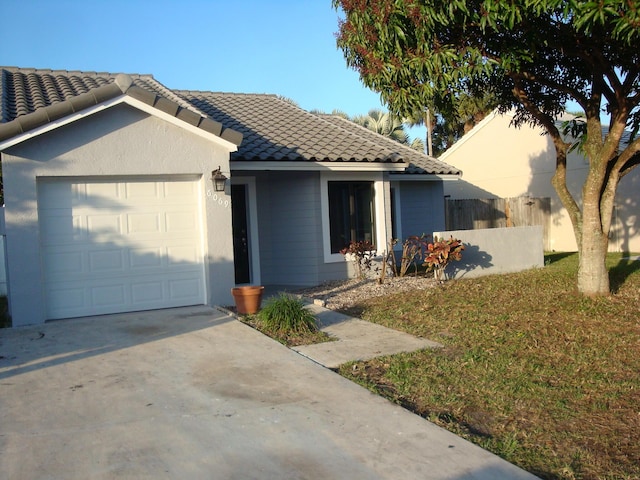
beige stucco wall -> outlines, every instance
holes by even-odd
[[[526,196],[539,197],[550,197],[552,212],[550,234],[550,247],[557,251],[575,251],[577,247],[570,219],[551,184],[555,166],[555,150],[548,136],[542,134],[542,130],[525,126],[518,128],[510,126],[511,116],[491,114],[448,151],[439,158],[462,170],[463,176],[461,181],[445,183],[445,194],[453,199],[474,198],[500,198]],[[640,169],[636,169],[620,182],[616,198],[615,224],[610,237],[610,251],[640,251],[640,220],[638,213],[640,198]],[[581,188],[587,173],[588,165],[583,157],[573,152],[568,159],[568,187],[579,203],[581,198]]]
[[[227,304],[231,302],[230,290],[234,281],[230,194],[213,192],[210,176],[213,169],[221,165],[223,172],[229,172],[229,150],[223,145],[126,105],[120,105],[87,117],[9,148],[2,153],[2,164],[5,190],[5,213],[10,307],[14,325],[41,323],[46,320],[42,281],[42,268],[39,257],[39,239],[37,197],[37,177],[104,177],[117,179],[134,176],[157,176],[168,179],[177,177],[195,179],[201,183],[206,277],[207,296],[210,304]]]

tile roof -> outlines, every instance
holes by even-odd
[[[338,116],[312,114],[275,95],[172,90],[164,86],[151,75],[123,74],[0,67],[0,142],[104,101],[126,94],[187,122],[239,145],[238,151],[231,154],[233,162],[245,161],[386,163],[407,166],[403,174],[445,174],[460,175],[460,170],[368,130]]]
[[[258,94],[245,94],[191,91],[176,91],[180,96],[213,118],[243,133],[244,140],[241,148],[232,155],[232,159],[240,161],[298,161],[321,162],[374,162],[403,163],[402,157],[393,149],[387,148],[383,145],[352,135],[337,126],[274,95]]]
[[[282,161],[407,163],[408,167],[401,173],[420,174],[445,174],[460,175],[460,171],[455,168],[360,126],[339,116],[314,114],[306,111],[289,102],[274,95],[189,91],[175,91],[180,96],[211,117],[243,134],[243,145],[230,155],[233,161]]]
[[[136,75],[40,69],[28,69],[13,67],[0,67],[0,141],[5,140],[110,99],[126,94],[202,129],[238,145],[241,141],[241,136],[232,130],[223,128],[222,124],[212,120],[158,82],[150,75]]]
[[[378,134],[366,128],[338,115],[333,115],[325,114],[320,116],[324,119],[331,122],[360,137],[368,139],[387,146],[397,151],[409,165],[401,174],[429,174],[452,175],[460,175],[461,171],[452,166],[411,148],[387,137]],[[396,172],[390,172],[396,174]]]

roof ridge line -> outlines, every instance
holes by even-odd
[[[207,94],[226,95],[249,96],[257,96],[274,97],[278,98],[278,94],[266,93],[237,92],[212,91],[210,90],[176,89],[170,89],[178,95],[183,94]]]
[[[66,74],[64,75],[80,74],[86,76],[94,77],[107,76],[115,78],[117,75],[124,74],[136,79],[149,78],[156,78],[151,74],[130,73],[122,72],[110,72],[104,71],[82,70],[55,69],[47,68],[23,67],[9,66],[0,66],[0,70],[6,70],[12,73],[20,73],[25,74],[34,73],[42,75],[43,74]]]
[[[179,103],[180,98],[176,93],[153,78],[147,77],[146,81],[154,83],[159,92],[135,85],[134,80],[130,74],[119,73],[115,75],[109,74],[112,80],[106,84],[91,88],[84,93],[38,108],[31,112],[19,116],[8,122],[0,123],[0,142],[17,135],[23,134],[69,115],[100,104],[102,102],[113,99],[121,95],[125,95],[142,102],[158,110],[175,117],[193,126],[239,146],[242,140],[242,134],[217,122],[201,111],[187,108],[186,101],[184,106]],[[0,67],[3,79],[5,75],[25,74],[24,70],[19,69],[13,72],[7,68]],[[41,70],[36,72],[32,69],[30,72],[38,75],[49,74],[51,70]],[[8,85],[4,80],[1,86]]]

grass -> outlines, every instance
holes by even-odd
[[[332,340],[327,334],[318,330],[315,316],[305,308],[302,301],[290,295],[282,294],[269,300],[263,308],[255,315],[246,316],[242,318],[244,322],[289,347],[294,346],[326,342]]]
[[[631,262],[618,255],[610,255],[608,261],[612,288],[616,294],[606,298],[587,298],[577,294],[576,287],[577,255],[548,255],[545,267],[521,273],[447,282],[438,288],[365,301],[346,312],[373,322],[439,341],[445,348],[391,356],[342,366],[341,373],[424,417],[545,479],[639,479],[640,473],[640,262]]]

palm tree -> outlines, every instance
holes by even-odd
[[[436,126],[436,116],[432,107],[426,107],[421,111],[415,112],[413,115],[405,119],[405,123],[409,125],[409,127],[420,126],[424,125],[426,128],[425,142],[421,142],[423,146],[422,151],[425,152],[424,145],[427,145],[426,153],[431,156],[433,153],[433,144],[432,140],[435,124]]]
[[[334,109],[330,115],[335,115],[351,121],[377,133],[409,146],[417,151],[424,152],[424,142],[420,139],[416,138],[411,142],[406,131],[406,126],[399,117],[395,117],[387,112],[377,109],[370,110],[368,114],[351,117],[342,110]],[[326,112],[316,109],[309,112],[320,115],[326,115]]]
[[[365,115],[361,115],[351,118],[353,122],[358,124],[381,135],[388,137],[403,144],[409,144],[409,138],[406,132],[404,124],[400,118],[378,109],[372,109]]]
[[[425,151],[425,146],[424,142],[421,138],[415,137],[417,138],[414,138],[410,145],[411,148],[422,153],[426,152]]]

